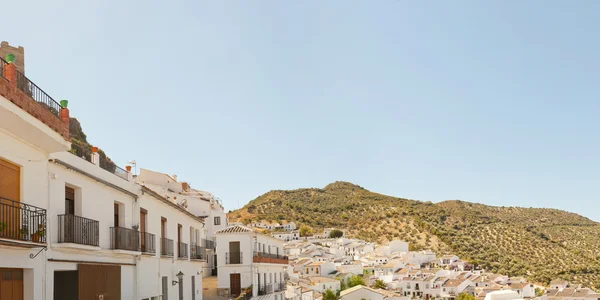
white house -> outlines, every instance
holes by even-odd
[[[326,290],[330,290],[334,292],[335,293],[340,290],[341,284],[339,280],[331,278],[320,276],[312,276],[314,277],[309,277],[312,289],[320,293],[324,293]]]
[[[339,299],[344,300],[359,300],[363,299],[372,300],[406,300],[411,299],[392,292],[379,289],[375,289],[365,286],[359,285],[354,287],[341,291]]]
[[[399,252],[408,252],[409,250],[409,245],[407,242],[399,240],[390,241],[388,245],[390,253]]]
[[[272,234],[271,235],[272,237],[277,238],[286,242],[291,241],[300,240],[300,236],[299,231],[287,231],[285,232],[275,232]]]
[[[535,293],[535,288],[533,284],[525,282],[516,282],[510,284],[510,290],[515,291],[518,293],[521,298],[533,298],[536,296]]]
[[[491,292],[486,294],[485,299],[486,300],[520,300],[524,298],[514,291],[507,290],[503,290],[501,291],[497,291]]]
[[[321,261],[317,261],[310,264],[306,265],[302,271],[303,276],[304,275],[311,276],[326,276],[336,271],[336,268],[334,264],[330,262]]]
[[[241,291],[252,285],[252,292],[253,296],[277,293],[284,293],[288,263],[288,258],[283,255],[284,242],[266,235],[260,234],[245,226],[235,225],[216,232],[218,279],[217,287],[219,295],[226,295],[235,296],[240,295]]]

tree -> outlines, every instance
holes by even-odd
[[[343,231],[336,229],[335,229],[331,231],[329,235],[330,238],[339,238],[343,236]]]
[[[476,298],[474,296],[467,293],[462,293],[458,295],[458,300],[476,300]]]
[[[312,228],[306,225],[301,225],[299,231],[301,237],[304,237],[312,235]]]
[[[365,283],[362,277],[357,275],[352,275],[348,282],[348,287],[352,287],[360,285],[365,285]]]
[[[336,295],[331,289],[327,289],[324,293],[322,299],[325,300],[337,300],[337,296]]]
[[[386,283],[382,280],[378,279],[379,280],[375,280],[374,284],[372,286],[373,288],[378,289],[386,289],[387,287]]]

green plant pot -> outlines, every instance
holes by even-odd
[[[67,108],[68,104],[68,100],[60,100],[60,106],[63,108]]]
[[[10,63],[14,62],[15,58],[16,57],[12,54],[8,54],[6,55],[5,56],[5,60],[9,63]]]

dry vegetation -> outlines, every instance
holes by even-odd
[[[578,215],[553,209],[495,207],[459,201],[447,201],[436,204],[392,197],[371,192],[356,185],[344,182],[335,182],[322,189],[301,189],[290,191],[271,191],[250,202],[243,208],[230,214],[231,218],[245,223],[262,219],[273,221],[288,220],[309,226],[318,230],[327,227],[346,228],[350,236],[370,241],[383,242],[394,239],[402,239],[410,242],[413,250],[429,248],[439,253],[454,253],[489,270],[512,276],[525,276],[536,282],[547,284],[552,278],[562,278],[600,290],[600,224]]]

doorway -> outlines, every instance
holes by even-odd
[[[0,299],[5,300],[23,300],[24,289],[23,286],[23,269],[6,269],[0,268]]]
[[[240,241],[232,241],[234,242],[229,242],[229,264],[241,264]]]
[[[54,271],[54,299],[69,300],[78,300],[78,271]]]
[[[241,274],[237,273],[233,273],[231,274],[230,275],[230,295],[234,297],[236,297],[240,295],[241,291]]]

